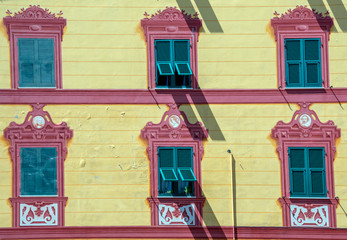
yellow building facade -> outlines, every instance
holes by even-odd
[[[347,1],[237,0],[184,1],[164,0],[46,1],[0,0],[0,10],[3,14],[0,39],[0,127],[3,131],[0,146],[0,238],[22,239],[71,238],[226,239],[299,239],[306,235],[316,239],[332,239],[346,235],[347,184],[345,108],[347,87],[343,80],[347,75],[347,19]],[[26,41],[33,41],[33,51],[41,46],[41,39],[54,39],[53,53],[52,63],[53,85],[26,85],[25,79],[36,75],[36,71],[25,76],[26,57],[24,47]],[[52,183],[56,192],[36,192],[37,183],[26,183],[49,174],[40,169],[33,179],[23,177],[27,170],[24,165],[25,153],[31,149],[57,149]],[[301,59],[290,60],[290,43],[300,45]],[[180,53],[177,46],[187,42],[189,61],[177,60]],[[294,150],[304,153],[305,167],[294,167]],[[308,59],[309,43],[318,44],[319,59]],[[170,45],[170,54],[176,57],[161,61],[159,48]],[[323,154],[322,166],[314,168],[310,159],[320,150]],[[184,151],[189,151],[192,165],[181,167],[180,158]],[[172,159],[175,166],[164,166],[164,151],[174,152]],[[289,71],[300,64],[306,65],[297,74]],[[40,78],[49,71],[41,65]],[[40,59],[39,54],[32,62],[34,67]],[[315,73],[309,72],[309,66],[318,68]],[[55,221],[46,219],[46,211]],[[309,118],[308,122],[301,118],[305,115]]]

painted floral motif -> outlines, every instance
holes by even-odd
[[[63,14],[61,10],[59,13],[55,14],[50,12],[48,8],[43,9],[39,6],[41,5],[29,5],[29,7],[27,9],[21,8],[20,11],[16,12],[12,15],[12,11],[11,13],[8,9],[6,13],[9,17],[21,19],[49,19],[62,18],[62,16]]]
[[[195,205],[191,204],[179,207],[178,204],[173,203],[175,204],[159,204],[159,225],[195,225]]]
[[[33,205],[26,204],[22,203],[21,205],[20,203],[20,226],[37,226],[54,225],[58,225],[58,218],[57,214],[58,210],[58,205],[57,203],[49,204],[40,203],[36,203]]]
[[[302,206],[294,205],[294,204],[290,206],[291,212],[291,226],[314,226],[325,227],[329,227],[328,206],[324,205],[316,206],[318,205],[306,205]]]
[[[289,9],[279,17],[280,14],[275,11],[274,13],[275,19],[318,19],[331,18],[329,17],[329,13],[328,11],[325,13],[324,14],[320,13],[315,9],[310,9],[305,6],[296,6],[296,8],[292,10],[293,9]]]
[[[152,20],[171,20],[169,21],[177,20],[181,20],[196,19],[198,18],[198,14],[196,11],[193,15],[189,14],[186,13],[185,10],[179,10],[175,7],[166,7],[166,9],[162,11],[163,10],[158,10],[155,14],[151,14],[151,15],[146,12],[144,13],[145,19]]]

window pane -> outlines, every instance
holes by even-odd
[[[160,168],[165,167],[174,167],[173,150],[174,149],[159,149],[159,166]]]
[[[40,70],[41,79],[41,83],[47,83],[43,86],[50,86],[54,87],[55,86],[54,79],[54,68],[53,64],[49,63],[47,64],[41,64],[40,68],[41,72]]]
[[[177,150],[178,158],[178,167],[192,167],[192,154],[191,149],[179,149]]]
[[[301,83],[300,82],[300,65],[298,64],[288,64],[288,70],[289,80],[288,78],[289,84]]]
[[[38,54],[39,60],[54,60],[54,43],[53,39],[38,39]]]
[[[21,63],[20,66],[20,73],[21,77],[20,82],[23,83],[34,83],[34,64],[32,63]]]
[[[183,63],[185,64],[176,64],[176,67],[179,75],[192,75],[192,73],[190,67],[188,63]]]
[[[318,72],[318,63],[307,63],[307,82],[310,83],[317,83],[319,82],[318,75],[319,77]]]
[[[325,175],[323,171],[313,171],[312,170],[311,175],[312,193],[315,194],[323,194],[325,191],[324,181]]]
[[[324,168],[324,162],[323,149],[309,149],[309,167],[312,168]]]
[[[178,181],[178,179],[175,173],[173,168],[171,169],[160,169],[161,177],[162,177],[164,181]]]
[[[35,59],[35,39],[29,39],[21,38],[23,39],[18,39],[18,45],[19,57],[19,61],[27,60],[31,60],[31,61]]]
[[[173,71],[172,67],[170,63],[160,63],[162,64],[158,64],[159,74],[162,75],[172,75],[174,74]]]
[[[289,154],[290,152],[290,167],[293,168],[304,168],[305,166],[305,161],[304,157],[305,153],[304,149],[290,149]]]
[[[189,42],[187,41],[174,41],[174,47],[175,57],[175,61],[188,61],[189,59],[189,48],[188,46]]]
[[[300,40],[287,40],[285,44],[286,50],[286,59],[289,60],[299,60],[301,59],[301,55],[300,53],[301,51]]]
[[[319,49],[320,51],[319,44],[319,40],[305,40],[305,59],[308,60],[319,60]]]
[[[170,41],[156,41],[157,59],[157,61],[171,61],[170,50]]]
[[[304,177],[305,172],[303,171],[293,171],[292,174],[292,193],[295,194],[305,194],[305,175]]]
[[[192,169],[190,168],[179,168],[178,170],[182,179],[182,181],[196,181],[196,178],[194,174]]]

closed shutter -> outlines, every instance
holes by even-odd
[[[310,194],[313,196],[326,196],[326,183],[325,162],[325,157],[324,149],[320,148],[310,148],[312,149],[308,149],[309,163],[309,171],[310,169],[309,176]]]
[[[305,78],[306,86],[309,87],[322,87],[321,72],[320,50],[320,40],[318,39],[308,39],[304,40],[305,44],[304,43],[305,51]]]
[[[290,176],[290,188],[291,196],[303,196],[307,195],[306,182],[307,182],[306,175],[305,151],[305,149],[290,148],[289,150],[289,154]]]
[[[56,148],[21,148],[20,152],[21,160],[21,195],[57,195],[57,153]]]
[[[54,44],[54,39],[27,38],[19,38],[18,41],[18,51],[19,87],[55,87],[55,67]]]
[[[286,87],[304,87],[304,84],[302,68],[302,61],[301,40],[297,39],[286,39],[285,42],[285,57],[286,63],[285,61],[286,69]]]

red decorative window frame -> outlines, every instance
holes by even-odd
[[[18,56],[18,46],[17,44],[18,38],[50,38],[54,40],[55,71],[55,80],[57,89],[62,89],[62,67],[61,44],[63,34],[63,30],[66,25],[66,19],[61,17],[62,13],[61,11],[57,14],[53,14],[47,9],[40,8],[40,5],[30,5],[26,10],[22,9],[18,12],[13,14],[8,10],[7,11],[8,17],[3,18],[3,22],[7,29],[8,37],[10,44],[11,70],[11,86],[14,90],[19,88],[19,79]]]
[[[155,124],[149,121],[141,132],[141,137],[148,140],[148,144],[147,151],[150,163],[150,177],[151,195],[148,199],[151,209],[151,225],[191,225],[202,226],[202,209],[205,199],[202,195],[201,186],[201,162],[204,150],[202,141],[208,137],[208,131],[204,128],[200,122],[193,124],[189,122],[184,112],[179,111],[179,106],[172,104],[169,110],[165,112],[160,123]],[[157,151],[158,147],[193,147],[194,174],[198,180],[194,183],[194,197],[160,197],[158,193],[158,158]],[[169,122],[172,116],[177,116],[181,121],[176,126]],[[166,211],[170,212],[171,217],[166,218]],[[186,215],[189,210],[190,214]],[[182,218],[186,218],[183,222]]]
[[[319,38],[321,42],[321,64],[322,88],[329,88],[329,74],[328,43],[330,34],[330,30],[333,25],[333,18],[328,16],[328,12],[325,14],[319,13],[304,6],[298,6],[292,10],[290,9],[279,17],[277,12],[274,13],[275,17],[271,19],[271,24],[274,30],[275,39],[277,42],[277,65],[278,87],[282,88],[286,88],[285,76],[286,78],[285,69],[285,48],[284,43],[285,39],[302,38]]]
[[[13,164],[13,177],[12,182],[13,188],[11,202],[13,209],[13,227],[28,226],[64,226],[64,210],[67,199],[64,195],[64,162],[67,152],[67,141],[72,138],[73,132],[64,121],[60,124],[55,124],[48,112],[43,110],[44,104],[32,105],[32,110],[26,116],[24,123],[20,124],[13,122],[4,130],[4,137],[10,141],[10,145],[9,150]],[[21,176],[20,149],[23,147],[57,147],[57,196],[21,196]],[[51,214],[54,213],[57,214],[51,218],[41,217],[46,215],[46,211]],[[37,124],[34,117],[44,119],[43,124]],[[31,208],[31,217],[25,208]],[[23,221],[24,216],[29,221]],[[55,217],[55,221],[51,220]]]
[[[309,109],[310,104],[304,103],[300,103],[301,109],[294,112],[291,122],[287,123],[279,121],[273,129],[271,134],[272,138],[277,139],[277,151],[280,159],[281,165],[282,197],[278,199],[282,206],[284,226],[315,226],[336,227],[336,209],[338,201],[335,197],[334,178],[333,163],[336,151],[335,140],[341,136],[341,131],[330,119],[327,123],[322,123],[315,112]],[[324,147],[326,155],[325,157],[327,198],[298,198],[290,197],[289,165],[288,152],[288,147]],[[325,222],[322,215],[322,220],[315,224],[312,221],[312,217],[318,219],[317,212],[323,213],[327,211]],[[309,117],[307,122],[302,121],[302,116]],[[301,215],[299,210],[303,211]]]
[[[157,13],[150,15],[145,12],[145,18],[141,20],[141,25],[143,29],[147,44],[148,80],[148,86],[151,90],[156,88],[155,53],[155,47],[154,49],[155,40],[162,39],[188,39],[190,42],[190,59],[191,63],[190,66],[192,71],[191,82],[191,88],[195,89],[198,88],[197,77],[198,72],[197,69],[197,45],[200,27],[202,26],[202,20],[199,19],[197,12],[193,16],[186,14],[184,10],[180,11],[174,7],[167,7],[164,11],[159,10]]]

